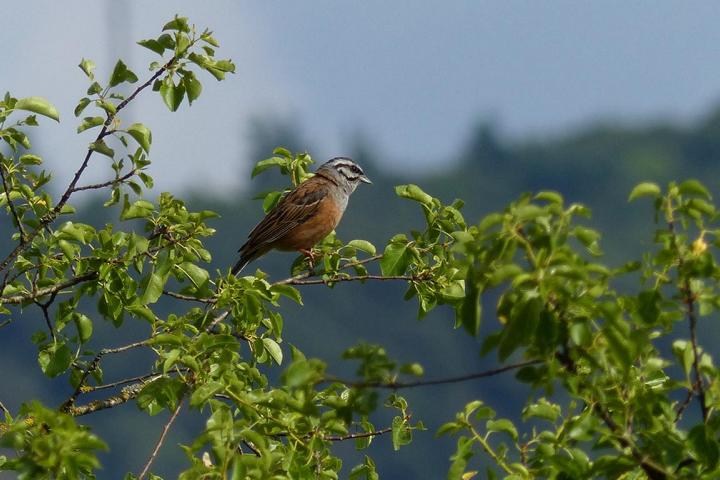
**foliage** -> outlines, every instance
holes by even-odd
[[[148,173],[151,130],[138,122],[123,129],[119,113],[150,85],[172,112],[187,98],[191,104],[203,91],[195,71],[204,70],[220,81],[235,68],[231,61],[214,59],[218,43],[207,30],[200,33],[184,18],[177,17],[164,26],[161,36],[138,43],[167,59],[150,64],[151,77],[126,95],[118,88],[138,83],[140,78],[119,60],[105,85],[96,80],[92,61],[84,60],[79,65],[92,84],[74,112],[78,117],[90,106],[100,115],[83,117],[77,132],[99,129],[74,177],[56,202],[44,189],[52,177],[40,169],[43,160],[30,152],[28,128],[37,125],[37,115],[60,121],[58,112],[46,99],[5,97],[0,104],[0,137],[9,150],[0,156],[0,206],[14,224],[13,247],[0,261],[0,327],[9,328],[32,311],[41,313],[47,327],[33,335],[39,366],[47,377],[65,377],[70,385],[66,401],[55,410],[30,400],[16,413],[3,409],[0,444],[13,453],[0,458],[0,470],[14,471],[22,478],[93,478],[104,443],[80,423],[80,417],[133,401],[146,415],[171,414],[143,470],[126,478],[147,478],[168,430],[185,407],[201,412],[206,429],[183,449],[189,464],[180,478],[339,478],[341,471],[354,479],[379,477],[372,458],[345,469],[334,445],[353,440],[358,449],[366,449],[376,436],[387,435],[396,451],[425,428],[399,392],[405,388],[472,380],[516,369],[516,380],[531,386],[526,407],[514,418],[501,418],[480,398],[469,403],[436,433],[458,437],[447,476],[464,480],[479,474],[478,453],[491,463],[486,476],[512,478],[713,478],[718,470],[718,371],[697,336],[697,322],[720,306],[715,280],[720,274],[712,251],[718,244],[717,213],[708,190],[694,179],[662,187],[644,182],[631,191],[630,200],[652,198],[660,226],[655,234],[656,248],[639,260],[615,269],[601,263],[600,233],[586,225],[590,210],[551,191],[524,195],[500,212],[489,214],[475,225],[465,222],[460,199],[446,205],[415,185],[398,185],[395,194],[418,205],[426,223],[419,230],[392,236],[381,251],[364,239],[343,242],[333,234],[315,247],[321,262],[310,266],[299,256],[288,278],[277,280],[260,271],[240,278],[206,269],[211,257],[202,240],[214,234],[209,211],[191,212],[182,200],[163,192],[155,202],[142,197],[153,181]],[[398,365],[381,345],[359,344],[345,351],[344,359],[357,363],[356,379],[341,379],[329,373],[333,367],[284,342],[282,298],[303,304],[300,288],[372,281],[406,282],[406,300],[416,299],[419,319],[443,304],[455,312],[455,326],[478,338],[482,319],[496,316],[500,325],[481,339],[483,354],[496,353],[499,368],[462,377],[424,380],[421,364]],[[119,210],[117,224],[100,227],[76,222],[70,199],[85,190],[110,192],[105,207]],[[276,167],[295,185],[308,177],[313,158],[280,148],[254,168],[253,176]],[[153,355],[141,376],[119,380],[103,378],[104,360],[142,349]],[[144,338],[126,345],[91,347],[98,322],[147,332]],[[112,179],[98,184],[80,184],[89,160],[96,152],[111,158]],[[261,196],[266,212],[279,200],[283,192],[273,191]],[[497,296],[495,315],[483,314],[482,305]],[[160,314],[161,302],[171,302],[172,314]],[[687,338],[675,338],[680,325],[687,323]],[[387,410],[392,418],[387,425],[375,425]],[[700,406],[695,416],[688,409],[693,402]]]

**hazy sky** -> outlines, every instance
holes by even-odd
[[[716,27],[720,5],[714,2],[605,1],[601,2],[554,1],[355,1],[271,2],[221,1],[206,2],[52,1],[11,2],[2,7],[6,21],[0,35],[4,58],[0,70],[0,88],[18,96],[43,95],[60,108],[62,123],[44,128],[41,149],[51,168],[60,168],[67,176],[77,165],[91,134],[77,135],[73,107],[88,85],[77,65],[82,56],[95,60],[104,79],[119,55],[144,79],[153,53],[134,45],[135,40],[157,36],[164,22],[179,12],[201,27],[211,26],[222,45],[218,54],[235,60],[238,73],[222,84],[203,74],[204,92],[196,104],[173,115],[167,112],[158,95],[143,95],[123,118],[125,125],[140,120],[153,129],[154,141],[151,156],[158,187],[163,190],[187,186],[223,188],[238,186],[251,161],[246,150],[249,119],[267,115],[291,118],[311,140],[315,158],[343,153],[342,148],[357,131],[372,139],[391,166],[447,161],[467,136],[472,125],[483,118],[495,120],[507,134],[539,136],[577,127],[598,117],[637,120],[658,116],[690,120],[708,110],[720,97],[720,30]],[[106,162],[97,159],[95,178],[106,178],[109,173]]]

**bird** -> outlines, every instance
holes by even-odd
[[[274,249],[282,251],[298,251],[313,259],[311,248],[336,228],[347,206],[349,198],[360,183],[372,183],[358,164],[348,157],[339,156],[332,158],[318,168],[313,176],[298,185],[284,196],[249,233],[248,240],[239,248],[240,258],[231,270],[231,275],[237,275],[247,264]]]

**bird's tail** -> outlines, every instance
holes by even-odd
[[[241,256],[241,257],[236,264],[232,267],[231,272],[232,275],[237,275],[250,261],[251,260],[245,257],[246,256]]]
[[[239,251],[240,253],[240,258],[231,270],[231,275],[237,275],[247,264],[265,254],[270,249],[266,247],[257,248],[250,250],[246,249],[247,244],[242,246]]]

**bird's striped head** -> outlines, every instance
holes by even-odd
[[[318,170],[318,173],[323,173],[347,188],[350,192],[354,191],[357,186],[360,182],[371,184],[370,180],[364,173],[361,167],[351,159],[347,157],[334,157],[321,166]]]

